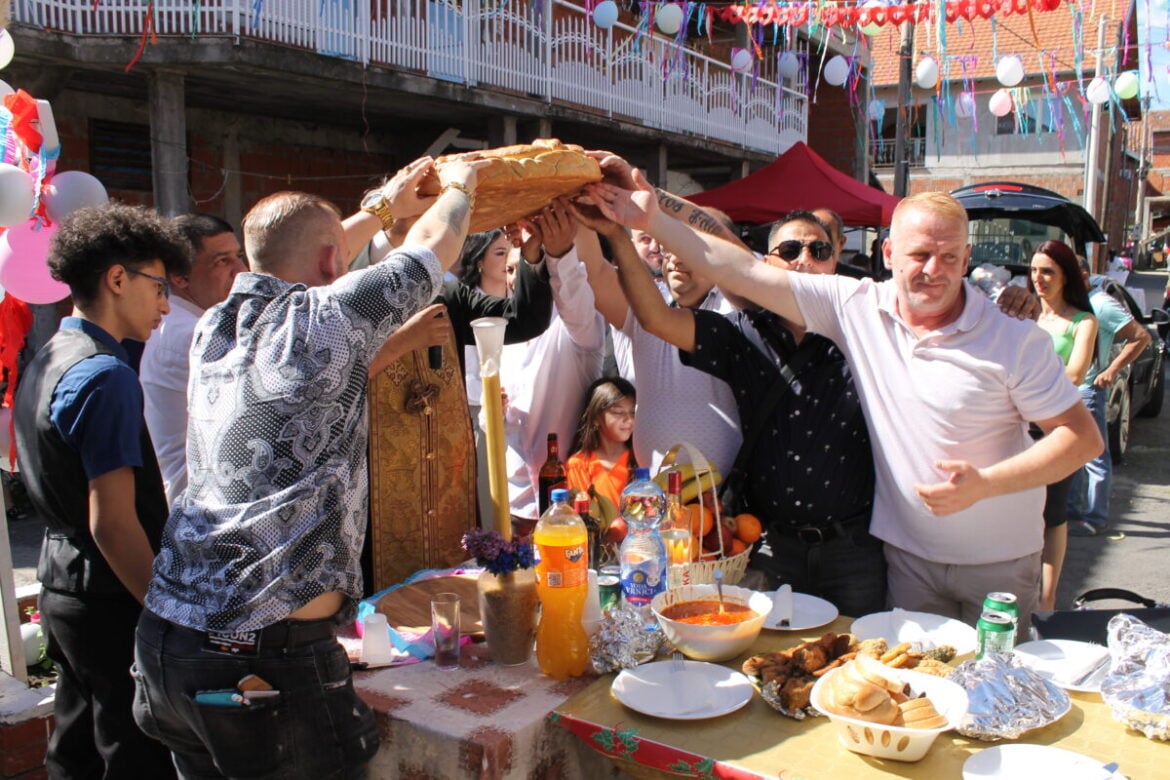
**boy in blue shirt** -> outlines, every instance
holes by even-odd
[[[55,724],[45,763],[51,777],[174,777],[168,750],[141,732],[132,719],[134,633],[167,511],[161,478],[143,418],[143,397],[133,360],[121,341],[145,342],[169,309],[167,274],[186,265],[186,245],[169,221],[143,208],[113,204],[76,212],[64,221],[52,244],[48,261],[53,277],[69,285],[75,308],[21,376],[14,412],[18,458],[34,508],[47,526],[37,571],[42,587],[39,606],[49,654],[58,673],[54,710]]]

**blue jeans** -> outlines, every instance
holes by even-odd
[[[1082,399],[1096,422],[1103,439],[1106,443],[1102,453],[1073,474],[1069,492],[1068,504],[1070,519],[1082,519],[1099,529],[1108,526],[1112,471],[1112,464],[1106,428],[1107,389],[1093,386],[1080,388]]]
[[[161,741],[171,750],[181,778],[268,778],[272,780],[365,777],[365,766],[377,750],[379,738],[373,712],[354,692],[347,654],[332,634],[312,641],[262,644],[256,657],[229,656],[205,650],[205,634],[168,622],[144,609],[137,628],[134,675],[137,685],[133,717],[145,733]],[[209,703],[195,699],[200,692],[235,691],[238,682],[250,673],[261,677],[280,693],[277,697],[253,700],[248,706]]]

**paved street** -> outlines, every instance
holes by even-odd
[[[1170,547],[1170,426],[1169,409],[1156,419],[1134,418],[1126,462],[1116,468],[1111,513],[1116,529],[1124,533],[1124,538],[1071,538],[1058,600],[1061,607],[1067,607],[1076,595],[1088,589],[1107,586],[1126,588],[1161,601],[1170,602],[1170,577],[1167,573],[1167,551]],[[42,527],[35,519],[25,519],[12,524],[10,528],[17,585],[33,583]],[[1132,274],[1130,285],[1146,289],[1147,306],[1161,304],[1166,277],[1165,271]]]

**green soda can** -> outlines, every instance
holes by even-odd
[[[977,660],[991,653],[1001,653],[1010,652],[1014,646],[1016,632],[1011,616],[1007,613],[991,610],[985,610],[976,625],[978,650],[975,656]]]
[[[1007,614],[1012,617],[1013,623],[1018,633],[1019,625],[1019,610],[1017,597],[1013,594],[1008,592],[992,592],[987,594],[983,603],[983,607],[984,611],[988,610],[1002,612]]]
[[[600,606],[603,611],[618,608],[621,596],[620,577],[620,568],[615,565],[607,565],[601,567],[598,574],[599,594]]]

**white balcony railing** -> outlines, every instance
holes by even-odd
[[[594,25],[582,7],[563,0],[497,3],[450,0],[258,0],[156,0],[150,5],[140,0],[13,0],[13,22],[78,35],[141,36],[152,7],[151,29],[155,35],[248,38],[350,60],[404,70],[483,89],[522,94],[667,131],[717,139],[759,152],[779,154],[797,141],[807,140],[808,102],[801,83],[786,85],[775,79],[775,62],[769,63],[757,77],[733,73],[728,65],[656,35],[635,36],[635,29],[620,23],[605,31]]]

